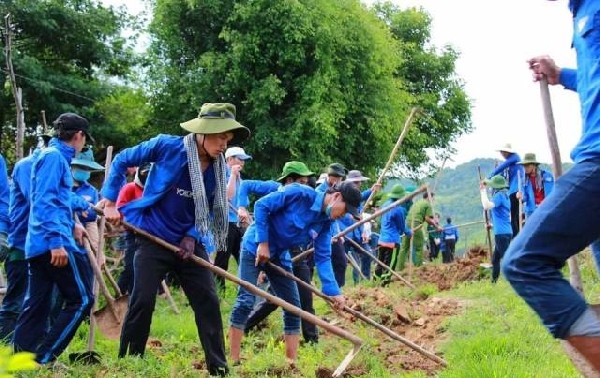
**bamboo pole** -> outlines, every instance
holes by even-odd
[[[343,311],[347,312],[368,324],[373,326],[385,334],[393,339],[401,342],[412,349],[443,366],[447,366],[447,362],[433,353],[423,348],[417,344],[401,336],[392,330],[378,323],[364,314],[345,305]],[[315,287],[303,281],[291,273],[269,261],[268,266],[279,274],[293,280],[298,284],[309,290],[319,297],[325,300],[329,304],[333,306],[333,302],[332,298],[323,293]]]
[[[396,143],[391,152],[387,162],[380,174],[375,184],[376,185],[381,185],[384,177],[387,172],[394,161],[397,153],[401,145],[407,134],[413,119],[418,111],[418,107],[413,107],[406,120],[403,129],[396,142]],[[372,192],[366,201],[363,210],[364,211],[370,206],[373,198],[376,192]]]

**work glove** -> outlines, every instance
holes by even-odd
[[[183,260],[189,260],[194,254],[195,249],[196,241],[193,237],[187,236],[185,236],[181,241],[179,245],[179,249],[177,252],[178,257],[182,259]]]
[[[8,243],[8,237],[7,233],[3,232],[0,232],[0,262],[5,262],[8,257],[10,249],[9,250]]]

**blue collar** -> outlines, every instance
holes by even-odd
[[[70,164],[72,159],[75,157],[76,152],[75,148],[62,141],[55,137],[51,139],[49,143],[49,147],[53,147],[57,149],[67,161],[69,165]]]
[[[315,191],[316,194],[315,199],[312,206],[311,206],[310,210],[321,214],[326,192],[321,192]]]

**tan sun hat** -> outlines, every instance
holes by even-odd
[[[228,103],[204,103],[201,108],[198,117],[180,124],[183,129],[192,133],[203,134],[215,134],[227,132],[231,132],[235,135],[229,143],[233,145],[242,142],[250,136],[250,130],[235,120],[236,113],[236,109],[235,105]]]
[[[504,152],[513,153],[517,152],[511,147],[513,146],[509,143],[505,143],[504,145],[497,149],[497,151]]]

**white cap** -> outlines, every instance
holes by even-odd
[[[327,178],[328,177],[327,173],[322,173],[316,181],[316,184],[319,185],[324,182]]]
[[[225,158],[233,157],[237,157],[241,160],[245,160],[252,159],[252,157],[251,156],[246,154],[243,148],[239,147],[231,147],[226,150],[225,154]]]

